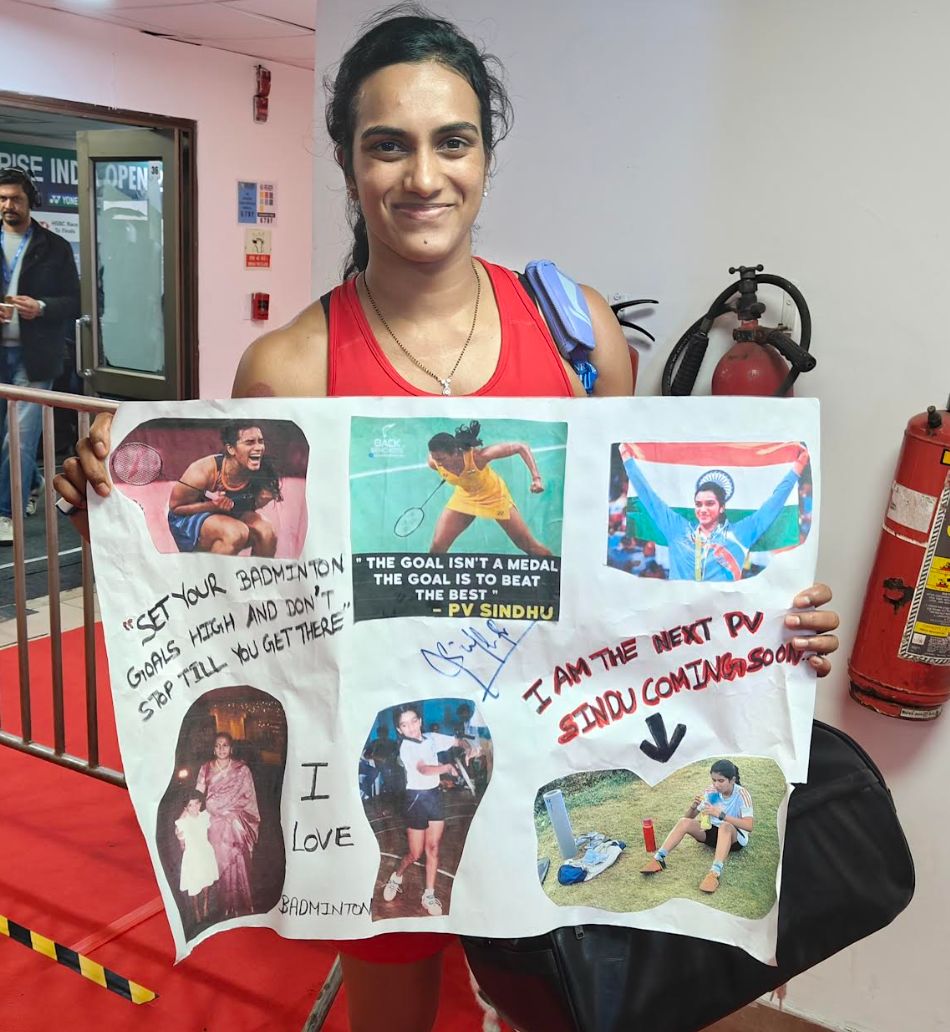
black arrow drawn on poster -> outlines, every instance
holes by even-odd
[[[684,724],[677,724],[671,739],[668,739],[663,716],[659,714],[654,714],[646,719],[647,726],[655,742],[644,739],[640,745],[640,749],[650,758],[661,763],[665,763],[669,761],[683,739],[687,730]]]

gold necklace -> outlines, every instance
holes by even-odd
[[[441,386],[441,393],[445,396],[451,395],[451,382],[472,339],[476,325],[481,291],[481,281],[473,260],[472,268],[476,276],[476,294],[472,324],[467,337],[451,370],[446,378],[440,377],[418,360],[398,338],[382,315],[369,287],[365,271],[363,273],[363,284],[370,303],[377,317],[399,348],[415,366],[438,382]]]

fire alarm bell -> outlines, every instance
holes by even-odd
[[[269,293],[256,292],[251,295],[251,311],[253,320],[267,320],[269,317]]]
[[[256,92],[253,99],[253,113],[255,122],[266,122],[268,117],[269,97],[271,78],[271,71],[263,65],[256,65]]]

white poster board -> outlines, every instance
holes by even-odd
[[[181,956],[212,932],[242,924],[270,926],[288,937],[348,939],[415,929],[519,937],[564,925],[606,923],[683,932],[737,945],[764,961],[774,956],[784,820],[790,784],[806,778],[815,678],[782,622],[794,595],[813,581],[818,540],[818,405],[813,400],[717,399],[347,399],[135,404],[121,407],[113,427],[112,496],[90,501],[95,562],[124,767]],[[698,796],[696,823],[736,837],[715,893],[699,891],[715,851],[688,833],[657,874],[643,874],[649,820],[659,847]],[[741,771],[717,798],[710,767],[724,758]]]

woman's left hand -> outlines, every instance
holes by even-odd
[[[539,476],[532,477],[530,488],[530,493],[542,493],[544,489],[542,478]]]
[[[821,678],[831,672],[831,661],[828,657],[839,648],[838,637],[832,633],[840,624],[838,613],[831,610],[822,609],[832,598],[831,588],[822,583],[817,583],[797,595],[791,605],[799,612],[789,613],[785,618],[786,627],[798,631],[813,632],[805,636],[796,636],[791,640],[794,647],[803,651],[808,655],[808,662]]]

